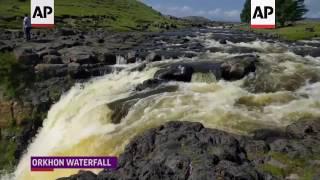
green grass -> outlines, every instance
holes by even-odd
[[[8,141],[1,140],[3,141],[0,141],[0,149],[3,154],[1,155],[0,162],[0,170],[6,170],[11,171],[14,167],[16,164],[16,160],[14,156],[14,154],[16,150],[16,143],[10,140]]]
[[[288,40],[305,40],[310,39],[316,37],[320,37],[320,22],[310,21],[301,21],[303,22],[299,22],[292,26],[287,27],[283,27],[275,29],[250,29],[248,25],[242,25],[236,28],[238,28],[244,30],[252,30],[255,32],[262,33],[266,33],[276,35],[283,39]],[[310,32],[306,31],[306,28],[314,28],[315,32]]]
[[[33,74],[31,69],[20,64],[18,62],[15,58],[13,54],[13,53],[6,52],[4,53],[0,53],[0,86],[4,91],[4,95],[9,98],[11,98],[18,97],[21,92],[22,91],[23,91],[26,86],[33,81]]]
[[[108,28],[114,30],[139,30],[143,26],[149,25],[147,30],[155,30],[160,29],[158,26],[174,24],[179,26],[183,24],[176,21],[166,18],[158,12],[138,1],[134,0],[61,0],[55,0],[55,15],[56,19],[63,17],[67,20],[66,21],[57,23],[58,26],[73,26],[79,28],[88,28],[97,27]],[[25,13],[29,13],[30,6],[29,1],[22,2],[18,0],[0,0],[1,5],[0,12],[0,17],[8,17],[10,21],[0,20],[0,27],[5,28],[21,28],[21,18]],[[70,15],[70,20],[66,19]]]
[[[261,169],[265,172],[269,173],[276,177],[284,177],[285,175],[284,170],[278,167],[270,165],[271,164],[263,164],[261,167]]]
[[[0,170],[12,171],[17,163],[17,159],[15,159],[15,154],[17,147],[17,145],[14,139],[12,137],[7,139],[5,138],[1,139],[0,142],[0,150],[1,154],[0,159]],[[4,130],[13,135],[16,135],[21,133],[22,129],[18,127],[14,126],[12,126],[6,129],[1,129],[3,132]]]
[[[268,155],[286,166],[282,168],[269,164],[263,164],[259,167],[265,172],[267,172],[278,178],[282,179],[291,174],[296,174],[302,179],[307,180],[311,180],[313,176],[314,176],[316,172],[319,172],[320,168],[319,166],[315,165],[310,165],[310,161],[319,159],[319,155],[315,155],[306,157],[297,157],[293,158],[288,156],[287,154],[272,152],[268,153]]]

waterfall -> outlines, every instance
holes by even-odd
[[[133,93],[136,86],[146,80],[152,78],[158,68],[150,65],[142,71],[135,71],[125,70],[94,79],[84,84],[77,84],[68,92],[62,96],[59,102],[52,106],[43,125],[23,156],[16,169],[14,175],[16,179],[29,180],[53,179],[70,175],[77,172],[77,170],[56,170],[52,172],[30,172],[30,156],[79,156],[83,155],[88,156],[92,155],[118,156],[123,150],[126,144],[136,135],[146,130],[172,120],[179,121],[194,121],[203,123],[205,127],[216,128],[235,133],[244,134],[261,127],[283,127],[295,121],[308,117],[320,117],[320,104],[319,83],[307,83],[309,77],[320,73],[318,61],[307,61],[307,59],[284,50],[284,46],[258,42],[248,44],[232,44],[239,46],[273,49],[272,53],[261,52],[259,55],[264,64],[263,68],[271,67],[269,72],[258,71],[255,79],[248,77],[238,81],[229,82],[221,80],[217,81],[214,76],[206,74],[194,74],[191,83],[175,82],[169,83],[178,86],[177,91],[160,93],[141,99],[131,107],[128,113],[119,124],[110,123],[112,111],[108,108],[107,104],[114,101],[128,97]],[[207,53],[206,58],[226,58],[233,55],[223,53]],[[208,39],[205,43],[208,47],[216,46],[216,42]],[[297,84],[302,86],[291,91],[286,89]],[[260,88],[267,92],[259,92]],[[272,78],[272,83],[266,80]],[[299,76],[302,79],[293,79]],[[118,59],[118,64],[123,60]],[[306,71],[314,74],[309,75]]]

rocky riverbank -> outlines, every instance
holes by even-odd
[[[158,33],[111,33],[103,31],[82,32],[77,30],[69,29],[60,29],[53,31],[48,31],[34,30],[32,34],[33,40],[30,42],[24,42],[22,33],[18,31],[1,31],[0,53],[8,52],[13,54],[19,65],[23,66],[24,71],[20,72],[21,76],[27,77],[28,81],[24,78],[16,83],[22,83],[14,90],[18,91],[13,99],[4,95],[0,103],[1,107],[1,116],[0,121],[3,127],[7,127],[11,124],[23,125],[29,123],[31,119],[43,119],[52,104],[58,101],[61,95],[69,89],[77,82],[82,82],[93,77],[99,76],[123,69],[121,65],[140,62],[149,62],[160,61],[164,59],[192,58],[201,53],[208,51],[221,51],[218,49],[206,49],[199,41],[189,38],[196,37],[199,32],[198,29],[189,29],[170,32]],[[256,35],[252,34],[246,36],[246,32],[233,32],[242,36],[224,37],[216,36],[217,40],[225,43],[227,39],[236,42],[254,40]],[[236,48],[227,51],[232,53],[251,52],[247,48]],[[204,29],[203,32],[210,31],[209,29]],[[4,89],[2,94],[6,93]]]
[[[173,93],[179,90],[179,86],[176,82],[185,83],[204,82],[211,83],[220,81],[225,82],[236,82],[243,79],[242,88],[251,93],[280,93],[269,98],[268,94],[263,97],[256,97],[261,94],[247,95],[237,99],[232,104],[236,108],[245,106],[245,111],[258,111],[272,104],[288,103],[300,98],[307,98],[312,95],[299,93],[298,90],[308,83],[319,82],[320,78],[316,64],[320,54],[319,41],[284,42],[271,37],[267,37],[248,32],[214,27],[215,28],[196,28],[157,33],[141,33],[137,32],[127,33],[113,33],[102,30],[96,30],[87,32],[71,29],[60,29],[49,31],[34,30],[32,35],[33,39],[31,42],[24,42],[21,32],[1,30],[0,39],[0,51],[13,57],[23,70],[19,73],[23,78],[18,79],[21,84],[15,88],[15,96],[7,96],[6,88],[1,90],[2,94],[0,105],[1,141],[3,151],[8,153],[1,161],[13,167],[26,149],[30,141],[38,131],[47,115],[48,111],[52,105],[58,102],[61,96],[77,83],[91,82],[91,78],[100,77],[106,74],[121,72],[129,66],[136,64],[134,68],[130,69],[131,72],[142,72],[154,65],[157,69],[153,75],[131,87],[129,95],[115,100],[107,101],[106,106],[113,111],[110,116],[113,124],[121,125],[122,121],[134,107],[139,105],[140,100],[154,97],[163,93]],[[286,57],[276,57],[270,56],[279,53]],[[279,66],[273,62],[275,58],[279,58]],[[247,126],[258,127],[253,123]],[[255,113],[253,117],[261,117]],[[306,58],[303,63],[300,58]],[[250,117],[239,117],[245,119]],[[296,119],[300,118],[300,113]]]
[[[188,35],[195,36],[195,31],[186,30],[181,32],[163,33],[112,33],[101,30],[89,32],[83,32],[72,29],[61,29],[54,31],[48,31],[34,30],[32,34],[33,40],[30,42],[24,42],[22,32],[18,31],[13,31],[1,30],[0,52],[11,54],[8,56],[1,55],[1,59],[9,57],[17,60],[19,67],[22,66],[23,71],[15,72],[20,74],[28,79],[27,84],[25,78],[13,79],[9,83],[16,84],[14,91],[17,91],[14,96],[7,96],[9,90],[2,88],[0,107],[1,142],[3,151],[7,151],[11,153],[3,157],[2,164],[12,164],[12,159],[18,159],[26,147],[29,141],[36,133],[52,104],[59,100],[60,96],[77,82],[82,82],[94,76],[100,76],[121,69],[119,65],[141,61],[158,61],[164,58],[177,58],[185,54],[191,58],[195,54],[186,52],[189,45],[199,49],[204,48],[196,43],[191,42],[183,36]],[[184,51],[176,50],[166,51],[165,41],[170,41],[173,43],[185,43]]]
[[[126,147],[124,153],[119,156],[119,167],[115,170],[106,170],[102,171],[97,175],[87,171],[80,171],[78,174],[58,180],[69,180],[84,179],[88,180],[103,179],[151,179],[155,180],[166,179],[236,179],[318,179],[320,178],[319,170],[320,170],[319,158],[320,148],[320,121],[318,119],[294,123],[281,130],[267,129],[262,129],[252,132],[252,136],[240,136],[213,129],[205,128],[201,123],[181,122],[169,122],[157,128],[149,130],[141,135],[134,138]]]

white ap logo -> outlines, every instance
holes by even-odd
[[[54,0],[31,0],[31,21],[32,27],[50,27],[48,28],[54,27]]]
[[[251,27],[254,28],[275,28],[276,24],[275,19],[275,0],[251,0]]]

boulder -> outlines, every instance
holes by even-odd
[[[128,97],[123,99],[117,100],[106,105],[113,111],[111,118],[112,122],[113,123],[117,124],[121,122],[121,119],[125,117],[128,113],[131,107],[135,104],[141,99],[146,98],[153,95],[162,93],[167,92],[173,92],[177,90],[177,87],[175,86],[163,86],[155,89],[151,89],[147,91],[139,92],[135,93]]]
[[[262,140],[268,142],[272,142],[277,139],[282,138],[287,138],[287,134],[285,132],[281,131],[278,129],[259,129],[252,132],[253,138],[257,140]]]
[[[309,120],[299,121],[288,126],[286,129],[287,134],[292,137],[299,138],[308,137],[306,136],[320,134],[320,123],[317,122],[317,120],[311,120],[313,119]]]
[[[46,64],[62,64],[62,60],[60,56],[52,55],[47,55],[43,57],[43,62]]]
[[[117,56],[115,54],[111,53],[103,53],[103,55],[102,62],[107,65],[113,65],[117,63]]]
[[[177,81],[190,82],[192,78],[193,73],[212,73],[218,80],[221,79],[221,67],[220,63],[211,62],[207,61],[201,61],[197,62],[193,62],[179,63],[170,64],[166,66],[162,67],[162,69],[158,70],[155,74],[154,78],[156,79],[160,79],[168,81]]]
[[[63,53],[63,58],[62,58],[64,63],[68,63],[73,62],[81,64],[93,64],[98,62],[98,59],[92,48],[85,46],[76,46],[78,47],[74,47],[65,49],[59,51],[62,55]]]
[[[34,65],[38,63],[39,61],[39,55],[35,53],[32,49],[28,49],[20,48],[14,50],[14,54],[19,63],[26,65]]]
[[[223,39],[218,42],[221,44],[227,44],[227,41],[224,39]]]
[[[108,66],[110,65],[106,65],[98,63],[96,64],[85,64],[81,65],[81,69],[85,70],[85,71],[89,72],[91,78],[92,77],[98,76],[102,76],[104,75],[112,72],[116,70],[120,70],[119,69]]]
[[[153,89],[157,87],[166,82],[168,82],[163,80],[157,79],[150,79],[145,81],[141,84],[137,85],[136,90],[138,91],[142,91],[148,89]]]
[[[304,47],[296,47],[291,50],[296,54],[300,55],[301,56],[305,56],[320,57],[320,48]]]
[[[236,135],[218,130],[205,128],[202,124],[194,122],[169,122],[156,128],[147,130],[146,132],[133,138],[119,157],[118,166],[117,170],[102,170],[95,179],[189,179],[193,180],[202,179],[257,179],[266,180],[281,179],[292,176],[292,168],[301,169],[311,169],[313,170],[309,175],[311,179],[317,179],[319,175],[318,156],[320,152],[320,133],[318,129],[320,122],[318,118],[314,120],[296,122],[284,129],[280,129],[271,131],[263,130],[263,136],[244,136]],[[294,177],[303,177],[303,171],[295,171]],[[269,170],[270,168],[281,170],[281,174]],[[65,180],[71,180],[71,176]],[[309,126],[313,126],[311,131]],[[276,134],[281,134],[278,138]],[[292,134],[298,135],[296,138]],[[263,167],[271,167],[266,169]]]
[[[63,64],[39,64],[35,66],[35,72],[38,78],[43,79],[48,79],[54,77],[59,77],[66,76],[68,72],[67,69],[67,65]]]
[[[83,77],[84,76],[80,75],[82,73],[79,73],[80,68],[80,64],[78,63],[69,63],[68,66],[68,73],[72,78],[77,79],[78,79],[79,76]]]
[[[233,59],[229,60],[221,65],[222,78],[226,80],[237,80],[241,79],[250,73],[256,71],[256,64],[257,60],[255,57],[251,56],[240,56]]]
[[[127,61],[127,63],[135,63],[137,61],[138,53],[135,51],[129,51],[125,57]]]
[[[320,57],[320,48],[315,48],[317,49],[313,49],[309,54],[310,56],[315,57]]]
[[[53,49],[46,49],[42,50],[36,53],[38,54],[40,59],[44,59],[42,58],[47,55],[51,55],[60,56],[59,52],[57,50]]]
[[[194,70],[191,66],[184,64],[180,64],[178,65],[173,65],[168,68],[157,71],[154,77],[156,79],[171,81],[177,81],[190,82],[192,78],[192,73],[193,75]]]
[[[249,164],[244,162],[244,152],[241,148],[237,139],[231,135],[221,131],[204,128],[200,123],[182,122],[170,122],[157,128],[149,130],[141,135],[134,138],[126,147],[124,152],[119,159],[119,168],[115,171],[103,171],[98,174],[98,179],[108,179],[112,177],[118,177],[118,179],[153,179],[157,180],[164,179],[217,179],[257,179],[264,176],[256,168]]]
[[[93,63],[97,62],[96,59],[96,57],[95,56],[91,54],[81,53],[73,53],[70,57],[71,62],[79,63],[82,64]]]
[[[229,32],[226,32],[222,33],[217,33],[212,35],[212,39],[213,39],[217,41],[221,44],[227,44],[228,40],[229,41],[233,43],[248,42],[256,41],[255,40],[257,39],[257,35],[252,33],[247,33]]]
[[[155,53],[156,52],[151,52],[153,53],[148,54],[145,59],[147,62],[151,62],[160,61],[162,60],[162,57],[160,55]]]
[[[105,74],[109,73],[113,71],[113,69],[107,65],[99,64],[84,64],[82,65],[78,63],[69,63],[68,66],[68,73],[72,79],[86,79],[95,76],[101,76]]]

